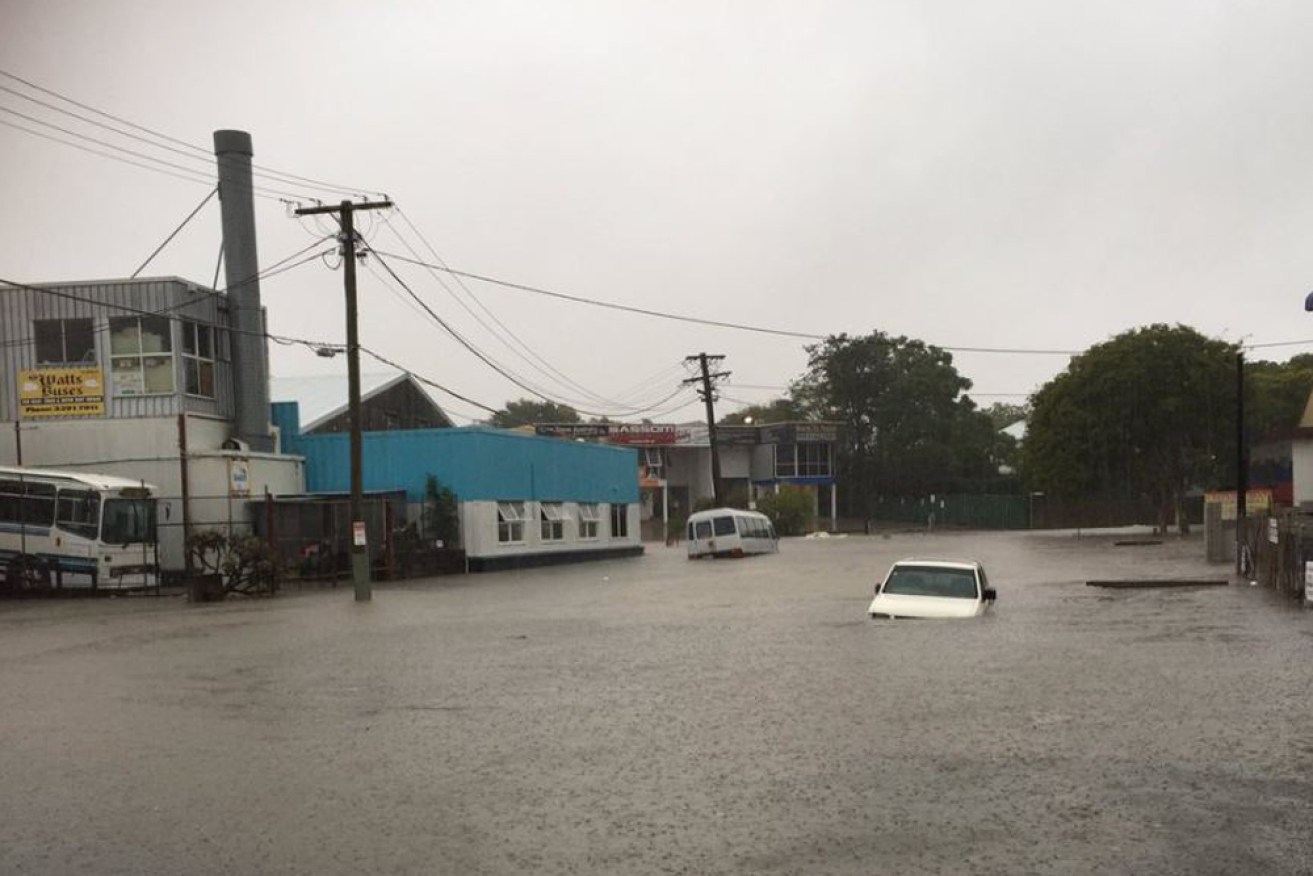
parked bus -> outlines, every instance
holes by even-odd
[[[774,553],[778,551],[778,538],[771,520],[762,513],[726,508],[718,508],[694,513],[688,518],[687,529],[688,558],[692,559],[706,556],[721,557],[740,557],[751,554]]]
[[[3,588],[10,592],[56,588],[125,589],[156,586],[158,576],[156,521],[156,489],[147,484],[125,478],[82,472],[0,467],[0,567],[4,573]]]

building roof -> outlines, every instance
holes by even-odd
[[[296,377],[270,377],[270,402],[297,402],[302,433],[307,433],[328,420],[346,411],[348,404],[348,379],[346,373],[339,374]],[[408,380],[450,421],[426,388],[407,372],[376,372],[360,374],[361,402]]]
[[[1001,429],[1001,432],[1010,436],[1019,442],[1025,439],[1028,424],[1026,419],[1021,419]]]

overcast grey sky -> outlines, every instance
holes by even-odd
[[[99,109],[203,147],[219,127],[250,131],[259,165],[391,196],[451,267],[617,303],[817,334],[882,330],[946,346],[1078,350],[1150,321],[1184,322],[1212,335],[1259,344],[1313,338],[1300,302],[1313,284],[1313,120],[1306,91],[1313,78],[1313,5],[1306,2],[977,2],[737,3],[251,2],[0,0],[0,68]],[[129,275],[204,196],[207,186],[131,166],[0,125],[0,276],[31,283]],[[804,342],[592,309],[469,281],[468,290],[539,357],[596,395],[647,404],[674,391],[681,357],[701,351],[727,354],[726,412],[740,401],[764,401],[805,368]],[[361,275],[362,343],[493,408],[525,394],[459,347],[367,268]],[[263,282],[273,332],[338,342],[343,338],[341,273],[317,261]],[[537,385],[584,408],[612,410],[494,337],[425,271],[393,263],[406,281],[480,349]],[[960,352],[954,358],[979,403],[1019,401],[1066,365],[1064,356]],[[211,283],[219,242],[218,208],[212,202],[146,272]],[[268,266],[309,244],[328,227],[289,217],[281,202],[257,200],[260,260]],[[214,166],[127,141],[0,90],[0,121],[73,139],[13,115],[15,111],[205,172]],[[425,248],[400,215],[361,221],[371,244],[386,253]],[[310,374],[342,366],[300,348],[272,348],[275,375]],[[1254,351],[1273,360],[1313,349],[1309,344]],[[479,411],[437,395],[458,416]],[[693,404],[658,419],[696,418]],[[0,85],[56,102],[3,78]]]

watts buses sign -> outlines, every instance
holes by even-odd
[[[105,412],[103,373],[98,368],[69,368],[32,370],[20,372],[19,381],[20,411],[23,419],[62,417],[80,417],[103,416]]]

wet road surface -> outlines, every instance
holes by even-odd
[[[1313,613],[1250,586],[1115,592],[1084,587],[1086,578],[1227,575],[1227,568],[1205,565],[1200,541],[1118,549],[1109,538],[953,534],[786,541],[780,556],[690,564],[678,549],[652,547],[643,559],[378,586],[373,604],[355,605],[349,589],[203,607],[152,599],[0,604],[0,873],[890,874],[1306,874],[1313,873]],[[908,556],[968,556],[984,561],[1001,599],[992,615],[966,622],[876,621],[864,615],[874,581],[892,560]]]

